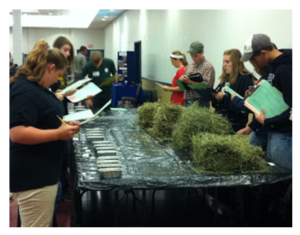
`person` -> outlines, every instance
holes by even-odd
[[[65,109],[65,114],[68,114],[67,105],[68,99],[67,101],[66,96],[70,96],[74,94],[77,90],[78,89],[73,89],[64,94],[61,93],[61,90],[67,87],[68,82],[69,82],[67,77],[71,75],[72,73],[72,67],[74,59],[74,52],[72,43],[65,37],[61,36],[54,41],[53,46],[53,47],[58,49],[64,54],[67,59],[68,62],[67,69],[64,75],[60,77],[59,78],[57,82],[53,84],[49,87],[51,91],[55,92],[58,98],[62,101],[63,101]]]
[[[202,81],[208,85],[208,86],[212,87],[214,86],[215,76],[215,71],[213,66],[210,62],[205,59],[204,54],[204,46],[201,42],[197,41],[194,41],[190,46],[188,53],[190,53],[193,63],[188,64],[185,69],[184,75],[180,76],[180,80],[188,84],[197,84],[198,82],[191,81],[188,76],[189,75],[199,72],[202,76],[204,81]],[[198,93],[193,90],[185,90],[184,93],[185,106],[187,107],[196,101],[199,101],[199,106],[206,107],[210,107],[210,104],[208,100],[206,100],[202,99]]]
[[[176,67],[178,69],[175,76],[174,77],[172,83],[172,87],[166,86],[162,86],[163,90],[165,91],[169,91],[173,92],[171,98],[171,103],[178,104],[184,106],[184,103],[183,92],[178,86],[176,82],[184,73],[185,67],[188,63],[187,63],[185,54],[184,54],[179,51],[174,51],[170,56],[171,61],[172,65]]]
[[[50,86],[50,90],[56,93],[57,98],[58,98],[63,102],[64,108],[64,115],[68,115],[68,100],[65,96],[70,96],[74,94],[77,90],[76,88],[69,91],[64,94],[61,93],[61,90],[67,87],[70,82],[68,78],[73,72],[72,69],[74,62],[74,51],[72,43],[66,37],[60,36],[53,42],[53,47],[59,49],[67,59],[67,69],[63,75],[59,77],[58,81],[54,85]],[[61,200],[69,195],[70,195],[69,188],[69,183],[67,178],[68,172],[68,167],[70,166],[72,146],[72,140],[67,140],[69,141],[65,141],[63,148],[62,146],[63,161],[61,169],[60,180],[59,180],[54,212],[53,225],[55,228],[57,225],[56,216]]]
[[[10,189],[18,203],[22,227],[48,227],[52,225],[55,198],[57,193],[57,184],[59,177],[62,160],[61,148],[64,141],[72,138],[74,134],[79,132],[80,128],[77,122],[70,122],[68,126],[63,125],[57,116],[62,118],[64,111],[62,103],[53,93],[48,90],[49,86],[57,81],[59,77],[65,73],[67,62],[65,56],[57,49],[50,49],[47,43],[43,41],[28,54],[25,64],[19,68],[16,75],[10,79]]]
[[[290,120],[292,107],[292,49],[279,50],[275,49],[269,37],[264,34],[253,34],[246,40],[244,53],[242,57],[242,61],[250,61],[256,71],[261,75],[273,86],[282,93],[284,101],[289,107],[286,111],[272,118],[265,118],[264,111],[262,108],[260,115],[255,114],[255,119],[246,127],[240,130],[238,134],[249,134],[258,128],[259,128],[262,124],[267,131],[268,136],[267,155],[275,163],[288,168],[292,170],[292,121]]]
[[[113,95],[114,93],[112,83],[117,83],[117,74],[114,62],[110,59],[106,58],[103,58],[99,52],[93,52],[91,56],[91,60],[85,66],[82,73],[83,79],[87,74],[91,78],[94,83],[102,89],[102,92],[91,98],[85,100],[87,106],[95,109],[99,109],[104,105],[111,99],[113,99]],[[106,81],[110,83],[100,87],[101,84]],[[108,109],[112,106],[110,105],[105,108]],[[115,79],[111,78],[115,75]]]
[[[81,46],[80,49],[79,53],[75,56],[75,72],[80,73],[82,73],[82,71],[87,62],[86,57],[87,52],[87,48],[85,46]]]
[[[220,91],[216,94],[212,93],[215,98],[212,102],[212,106],[215,108],[215,112],[221,114],[225,117],[227,117],[232,126],[234,131],[236,132],[245,127],[248,121],[248,113],[242,112],[234,106],[234,105],[231,101],[231,95],[227,92],[221,92],[227,83],[230,88],[244,98],[245,93],[249,86],[253,86],[252,75],[245,67],[243,62],[239,60],[241,59],[241,52],[237,49],[226,50],[223,54],[223,69],[222,73],[220,77],[220,83],[215,90]]]

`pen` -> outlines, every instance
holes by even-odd
[[[66,126],[69,126],[66,122],[57,115],[58,119]],[[73,134],[77,137],[79,136],[77,134]]]

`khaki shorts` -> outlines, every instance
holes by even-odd
[[[14,194],[13,198],[17,200],[18,204],[22,227],[51,227],[53,218],[55,199],[57,194],[57,190],[58,184],[47,186],[42,188],[31,190],[15,193]]]

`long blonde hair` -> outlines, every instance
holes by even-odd
[[[233,85],[236,81],[239,74],[246,75],[252,74],[245,68],[243,61],[240,61],[241,57],[242,56],[240,51],[237,49],[229,49],[231,50],[226,50],[223,55],[229,55],[232,63],[232,72],[231,70],[230,74],[226,74],[226,73],[223,66],[222,67],[222,73],[219,79],[221,80],[221,84],[224,84],[225,82],[229,82]]]
[[[43,40],[39,40],[35,45],[32,51],[29,52],[24,65],[20,66],[15,76],[10,79],[10,82],[16,82],[19,77],[22,73],[28,75],[28,80],[33,81],[39,82],[42,78],[45,72],[46,66],[48,64],[55,64],[57,70],[61,69],[65,69],[67,65],[67,61],[65,57],[62,52],[58,49],[54,48],[49,50],[48,44]]]
[[[175,55],[181,55],[185,58],[182,59],[178,59],[180,60],[181,60],[182,64],[185,66],[189,65],[188,64],[188,62],[187,62],[185,54],[177,50],[178,51],[173,51],[172,54]],[[178,60],[177,58],[172,58],[171,56],[171,59],[176,60]]]

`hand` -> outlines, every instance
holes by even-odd
[[[93,106],[93,101],[92,100],[94,96],[90,95],[86,98],[85,102],[86,106],[90,108],[94,107]]]
[[[74,94],[77,90],[78,89],[72,89],[64,94],[66,95],[64,96],[70,96]]]
[[[232,94],[231,95],[231,100],[233,100],[236,95],[234,93]]]
[[[57,139],[60,140],[68,140],[74,137],[73,136],[73,135],[79,132],[80,128],[80,126],[66,126],[62,124],[57,130],[58,131],[58,135]]]
[[[222,92],[218,92],[217,94],[213,93],[211,93],[213,97],[214,96],[218,101],[221,101],[223,99],[224,95]]]
[[[250,134],[252,131],[252,129],[248,126],[238,131],[236,134],[241,135],[250,135]]]
[[[255,112],[255,117],[257,120],[258,121],[262,124],[264,125],[264,122],[266,118],[264,114],[264,109],[261,109],[261,113],[260,114],[256,114]]]
[[[169,91],[169,87],[167,86],[162,86],[162,89],[165,91]]]
[[[183,75],[178,79],[181,81],[186,83],[186,82],[189,78],[185,75]]]
[[[63,101],[64,97],[65,96],[61,93],[56,93],[56,97],[61,101]]]

